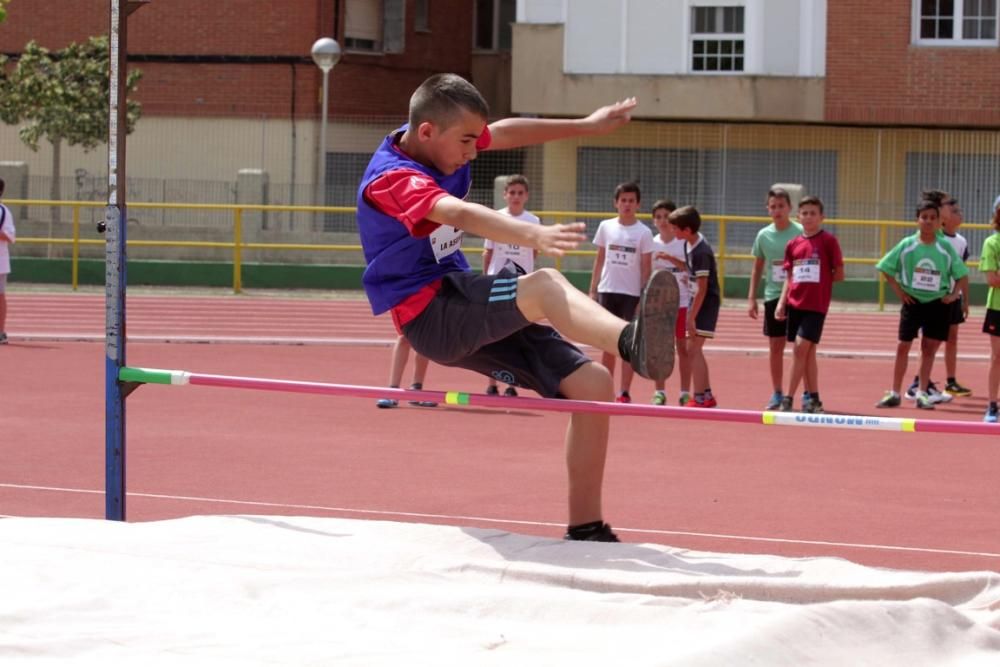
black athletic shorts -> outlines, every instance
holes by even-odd
[[[962,304],[963,304],[964,294],[958,299],[950,304],[949,303],[950,313],[949,324],[961,324],[965,322]]]
[[[898,335],[898,340],[904,342],[912,342],[920,331],[925,338],[941,341],[947,341],[950,325],[950,306],[940,299],[936,299],[927,303],[915,302],[911,304],[903,304],[901,308]]]
[[[509,385],[531,389],[547,398],[560,397],[559,386],[564,379],[592,359],[565,340],[553,328],[528,322],[516,306],[517,276],[507,268],[494,275],[484,275],[467,272],[454,272],[444,276],[439,293],[418,316],[403,326],[403,333],[416,351],[436,363],[468,369]]]
[[[765,315],[763,325],[763,332],[766,337],[785,337],[787,333],[787,320],[779,320],[775,319],[775,311],[779,299],[774,299],[769,301],[764,301],[764,311]]]
[[[787,340],[791,342],[795,341],[797,337],[801,337],[814,343],[819,344],[824,326],[826,314],[818,311],[802,310],[786,304]]]
[[[716,328],[721,304],[719,297],[707,294],[695,318],[696,335],[706,338],[714,338]]]
[[[631,321],[635,316],[639,304],[640,298],[629,294],[608,292],[598,292],[598,303],[611,313],[626,321]]]
[[[986,311],[982,332],[994,336],[1000,336],[1000,310],[988,309]]]

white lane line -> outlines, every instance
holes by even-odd
[[[281,503],[162,494],[129,492],[128,496],[156,499],[284,509],[309,510],[387,517],[402,517],[445,520],[451,522],[471,521],[500,524],[563,528],[564,523],[492,518],[475,516],[363,509],[292,503]],[[906,552],[996,558],[1000,558],[1000,553],[904,546],[766,537],[622,527],[615,525],[615,531],[644,534],[682,536],[732,541],[803,545],[848,548],[868,550]],[[1,483],[0,487],[21,490],[104,495],[104,490],[80,489]]]

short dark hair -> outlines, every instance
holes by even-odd
[[[654,213],[658,210],[662,209],[667,210],[669,214],[677,209],[676,204],[672,200],[668,199],[660,199],[653,204],[652,211]]]
[[[524,186],[525,190],[530,190],[528,180],[524,175],[518,174],[514,174],[506,177],[504,184],[504,189],[505,191],[513,185],[520,185]]]
[[[820,213],[824,213],[824,206],[822,200],[818,197],[813,195],[809,195],[804,197],[799,201],[798,208],[800,209],[806,205],[813,205],[819,208]]]
[[[952,196],[948,196],[942,200],[941,205],[943,206],[947,205],[948,206],[954,206],[958,205],[958,199]]]
[[[701,224],[701,217],[695,206],[684,206],[672,212],[669,217],[669,221],[677,227],[683,229],[688,229],[695,233],[699,231]]]
[[[489,108],[487,102],[473,85],[463,78],[455,74],[446,73],[434,75],[425,80],[412,94],[409,105],[409,126],[415,129],[422,123],[429,122],[446,127],[456,122],[462,110],[468,111],[482,117],[485,121],[489,116]]]
[[[918,204],[916,208],[915,215],[919,218],[920,213],[926,210],[930,210],[932,209],[940,213],[939,209],[940,209],[939,203],[931,199],[922,199]]]
[[[935,189],[931,189],[927,190],[922,190],[920,197],[921,201],[929,201],[939,207],[944,203],[944,199],[948,197],[947,193],[941,190]]]
[[[768,201],[772,197],[784,199],[789,206],[791,206],[791,198],[789,193],[785,189],[778,187],[769,189],[767,196]]]
[[[2,197],[5,190],[5,183],[4,179],[0,178],[0,197]]]
[[[628,192],[636,193],[636,200],[641,202],[641,193],[637,183],[631,181],[629,182],[621,183],[616,188],[614,194],[614,200],[617,202],[621,194]]]

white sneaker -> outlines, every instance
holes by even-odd
[[[928,386],[927,394],[928,398],[933,404],[946,403],[952,401],[954,397],[950,394],[939,391],[932,381]]]

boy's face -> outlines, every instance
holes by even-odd
[[[659,208],[653,211],[653,221],[660,235],[661,239],[666,240],[670,240],[674,238],[675,234],[674,228],[668,221],[670,211],[664,208]]]
[[[503,196],[509,212],[515,215],[522,213],[528,199],[528,191],[526,187],[520,183],[516,183],[506,187]]]
[[[639,209],[638,195],[634,192],[623,192],[615,199],[615,207],[620,216],[630,218],[635,216]]]
[[[696,236],[694,232],[689,228],[679,227],[675,225],[671,224],[675,232],[676,238],[689,242],[693,242],[696,240]]]
[[[805,233],[810,236],[818,232],[825,218],[819,207],[814,204],[807,204],[800,207],[798,211],[798,221],[802,226]]]
[[[953,233],[962,223],[963,219],[961,209],[957,203],[955,204],[943,204],[940,210],[941,225],[944,230],[949,233]]]
[[[932,208],[922,210],[918,213],[917,222],[921,234],[926,236],[935,235],[940,228],[940,219],[938,209]]]
[[[429,122],[420,123],[417,133],[422,155],[416,156],[428,162],[445,175],[451,175],[477,156],[476,142],[486,127],[485,119],[467,110],[461,109],[459,118],[449,125],[445,126]]]
[[[772,220],[776,222],[785,222],[789,220],[790,212],[790,204],[782,197],[769,197],[767,201],[767,211]]]

